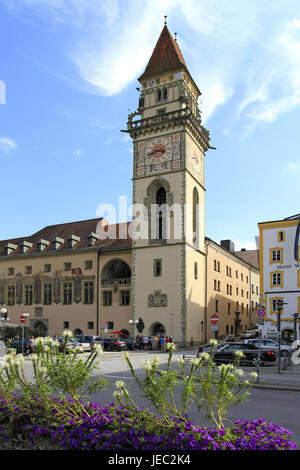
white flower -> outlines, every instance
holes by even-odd
[[[115,385],[117,389],[118,388],[123,388],[125,387],[125,383],[122,381],[116,381]]]
[[[184,359],[183,358],[179,358],[178,361],[180,365],[180,366],[184,366]]]
[[[128,352],[124,352],[123,355],[123,356],[125,359],[129,359],[129,355]]]
[[[99,354],[103,353],[103,350],[101,345],[100,344],[96,344],[94,347],[94,351],[95,351]]]
[[[150,360],[145,359],[147,360],[144,360],[144,365],[146,370],[149,371],[151,370],[151,365],[149,361]]]
[[[83,353],[84,351],[83,347],[81,346],[76,346],[75,351],[77,353]]]
[[[244,353],[240,350],[237,350],[235,353],[236,357],[239,358],[243,358],[244,357]]]
[[[191,361],[192,364],[196,366],[199,365],[200,361],[200,359],[198,358],[192,358]]]
[[[72,338],[73,336],[73,334],[71,330],[66,329],[66,331],[65,329],[62,335],[67,338]]]
[[[176,343],[170,342],[168,343],[167,344],[167,348],[165,349],[170,350],[170,349],[174,351],[176,350],[176,348],[175,344]]]
[[[201,360],[205,360],[203,361],[209,360],[210,356],[210,354],[206,352],[203,352],[199,354],[199,359]]]
[[[255,379],[259,378],[258,377],[258,374],[256,372],[252,372],[250,375]]]
[[[120,392],[118,391],[114,391],[113,394],[114,397],[116,398],[120,398]]]
[[[244,371],[241,369],[236,369],[235,371],[236,375],[241,376],[245,375],[244,374]]]
[[[218,341],[215,339],[210,339],[209,343],[213,346],[217,346],[218,345]]]

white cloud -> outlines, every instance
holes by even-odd
[[[296,161],[298,162],[291,162],[285,165],[283,168],[284,171],[293,172],[299,172],[300,170],[300,161]]]
[[[13,139],[6,137],[0,137],[0,148],[4,153],[8,154],[12,151],[16,149],[17,149],[18,145],[17,144]]]
[[[28,15],[30,10],[44,19],[48,17],[56,24],[71,28],[70,49],[66,53],[76,67],[83,82],[83,91],[110,96],[119,93],[138,77],[145,67],[163,25],[163,15],[168,14],[168,25],[171,32],[178,32],[179,44],[191,72],[202,93],[203,122],[207,121],[217,109],[230,101],[230,116],[226,121],[229,128],[238,124],[245,139],[259,123],[272,123],[281,114],[289,111],[300,105],[300,4],[257,0],[184,0],[126,0],[126,5],[122,0],[3,0],[9,8],[16,8]]]

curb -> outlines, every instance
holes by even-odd
[[[264,383],[253,384],[252,388],[259,389],[274,391],[283,391],[296,392],[300,392],[300,388],[289,386],[273,385],[265,383]]]

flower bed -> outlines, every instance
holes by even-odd
[[[185,422],[173,419],[173,426],[166,426],[162,420],[148,410],[141,409],[137,412],[115,404],[103,405],[93,403],[83,404],[88,415],[80,417],[73,416],[67,412],[72,401],[52,399],[52,407],[45,412],[44,405],[37,397],[25,398],[20,395],[14,394],[13,398],[0,397],[0,448],[11,449],[18,448],[33,449],[112,450],[266,450],[296,450],[297,446],[291,439],[293,433],[276,424],[271,423],[262,419],[250,421],[236,421],[231,428],[214,429],[210,428],[203,428],[191,422]]]

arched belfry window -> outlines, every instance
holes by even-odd
[[[147,210],[148,216],[148,236],[149,244],[163,243],[166,242],[169,236],[170,226],[169,215],[170,217],[170,209],[173,205],[173,192],[171,192],[171,187],[169,181],[161,176],[157,176],[148,186],[146,192],[146,196],[144,199],[144,204]]]
[[[199,242],[199,196],[196,186],[193,191],[193,238],[193,242],[194,244],[198,242]]]
[[[157,92],[157,101],[161,101],[162,96],[161,89],[158,89]]]
[[[161,240],[164,238],[164,234],[165,230],[164,231],[165,225],[165,208],[163,207],[166,203],[166,192],[164,187],[160,187],[157,191],[156,196],[156,203],[159,207],[158,208],[158,239]]]
[[[167,88],[164,88],[163,91],[163,99],[166,100],[167,100],[168,96],[168,92]]]

